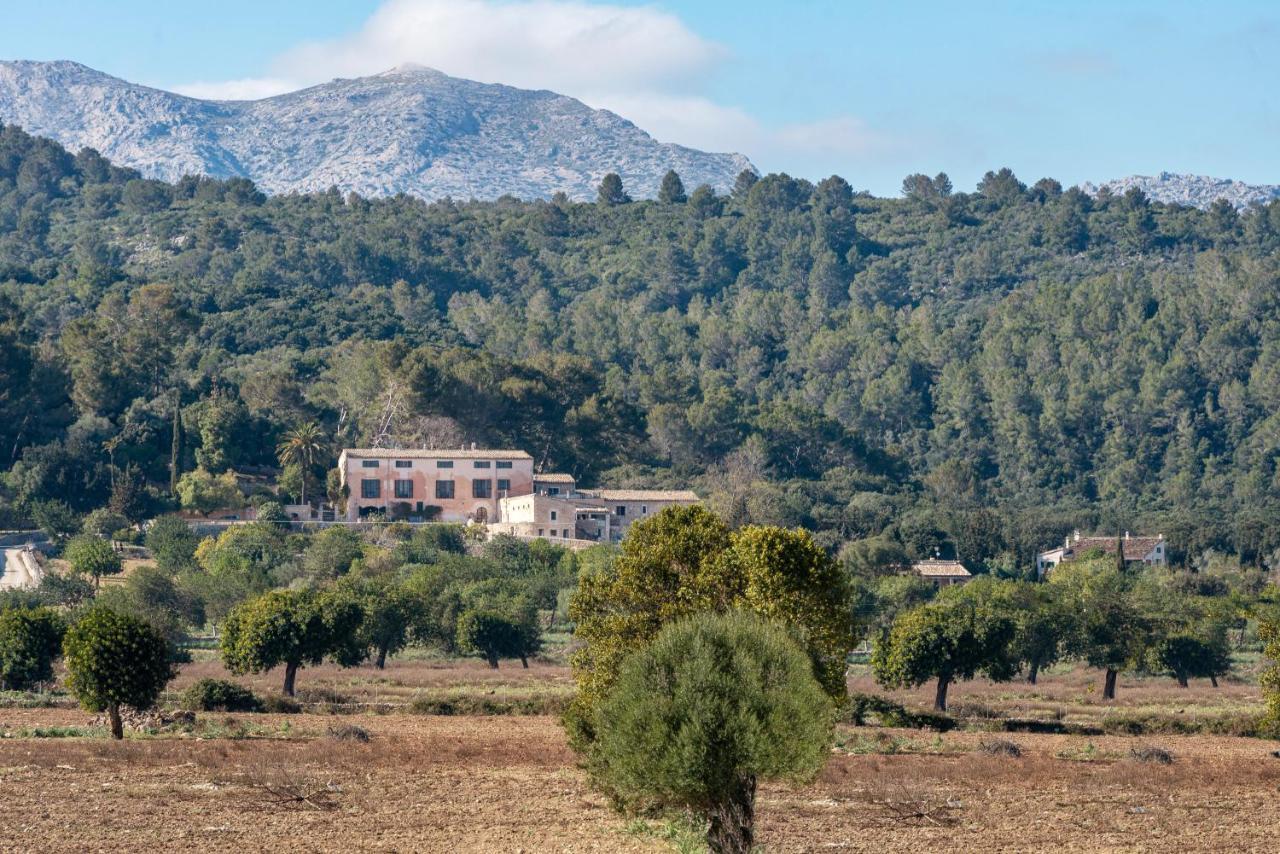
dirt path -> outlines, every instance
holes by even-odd
[[[4,562],[0,567],[4,572],[0,577],[0,589],[14,589],[33,588],[38,587],[43,576],[43,571],[35,552],[24,547],[6,549],[3,553]]]

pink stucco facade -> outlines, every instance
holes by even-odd
[[[500,498],[533,493],[533,460],[526,451],[469,448],[452,450],[368,449],[346,449],[339,457],[339,467],[347,493],[346,519],[353,522],[372,512],[384,513],[388,518],[422,520],[500,522]]]

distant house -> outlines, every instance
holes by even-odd
[[[1132,536],[1127,530],[1122,538],[1102,536],[1082,536],[1078,530],[1064,539],[1064,546],[1037,554],[1036,564],[1038,576],[1042,576],[1060,563],[1069,562],[1086,554],[1099,551],[1112,557],[1116,555],[1118,542],[1123,544],[1123,557],[1126,564],[1137,563],[1161,566],[1167,566],[1167,544],[1162,534],[1151,536]]]
[[[571,480],[567,485],[555,476],[534,475],[536,491],[530,495],[502,498],[498,523],[489,525],[491,532],[556,540],[568,539],[604,543],[619,541],[632,523],[656,513],[667,507],[697,504],[700,500],[696,493],[686,490],[650,490],[576,489]]]
[[[937,588],[967,583],[973,576],[961,562],[952,560],[930,559],[915,562],[911,566],[911,572],[924,580],[931,582]]]
[[[473,445],[466,449],[347,449],[341,452],[338,464],[343,484],[348,490],[346,521],[354,522],[371,513],[415,521],[472,521],[485,523],[499,519],[500,500],[507,495],[530,495],[534,488],[533,459],[526,451],[506,449],[478,449]]]

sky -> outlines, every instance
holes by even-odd
[[[958,189],[971,189],[986,170],[1009,166],[1027,183],[1048,175],[1068,185],[1165,170],[1280,184],[1280,4],[1277,0],[992,2],[673,0],[660,3],[571,0],[231,0],[200,4],[153,0],[6,0],[0,14],[0,59],[71,59],[128,80],[202,97],[259,98],[340,77],[359,77],[411,61],[470,79],[558,91],[623,115],[665,142],[746,154],[761,170],[817,179],[836,173],[878,195],[896,195],[908,173],[947,171]]]

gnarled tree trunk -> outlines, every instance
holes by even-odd
[[[1179,672],[1175,674],[1178,683],[1180,687],[1185,688],[1189,687],[1188,678],[1185,672]]]
[[[1219,687],[1216,675],[1210,675],[1211,686],[1214,688],[1218,688]]]
[[[110,702],[107,706],[106,710],[109,718],[111,737],[118,740],[123,738],[123,727],[119,704],[115,702]]]
[[[1038,672],[1041,666],[1037,663],[1032,663],[1029,670],[1027,678],[1028,684],[1035,685],[1037,684],[1038,676]]]
[[[490,667],[493,669],[498,669],[499,665],[499,660],[497,652],[493,650],[488,650],[486,653],[486,657]]]
[[[283,691],[286,696],[291,697],[295,697],[295,684],[296,676],[299,665],[295,662],[288,662],[286,666]]]
[[[710,821],[706,839],[708,847],[713,854],[749,854],[753,843],[754,803],[756,784],[755,776],[745,776],[738,779],[723,801],[712,808],[708,816]]]
[[[375,663],[376,668],[380,670],[385,669],[385,665],[387,654],[387,649],[384,647],[379,647],[378,654]]]
[[[1115,700],[1116,684],[1118,673],[1115,669],[1108,668],[1105,672],[1105,678],[1102,699],[1107,700]]]
[[[947,711],[947,698],[948,690],[951,680],[949,677],[939,677],[936,688],[934,708],[936,711],[943,712]]]

